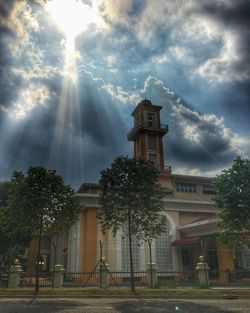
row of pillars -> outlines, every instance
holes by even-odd
[[[201,288],[209,288],[209,279],[208,272],[209,268],[206,262],[200,257],[197,265],[196,270],[198,274],[198,283]],[[147,284],[149,288],[156,288],[158,285],[158,269],[155,263],[149,263],[147,269]],[[8,283],[8,288],[17,288],[20,282],[21,266],[19,265],[15,265],[10,268]],[[110,270],[108,264],[101,263],[99,267],[100,283],[100,288],[108,288],[109,284],[109,280]],[[65,270],[62,265],[55,265],[53,274],[54,276],[54,288],[61,288],[63,285],[63,278]]]

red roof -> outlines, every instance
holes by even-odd
[[[171,246],[198,246],[200,237],[192,237],[190,238],[182,239],[173,241],[171,244]]]
[[[208,220],[212,218],[215,218],[215,214],[212,213],[212,214],[207,215],[206,217],[202,217],[186,223],[181,226],[186,225],[196,223],[196,222]]]

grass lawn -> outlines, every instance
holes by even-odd
[[[163,289],[142,289],[138,288],[135,292],[131,292],[129,289],[123,288],[116,289],[112,288],[104,289],[95,289],[69,288],[55,289],[53,290],[49,288],[41,288],[39,292],[35,297],[44,298],[98,298],[102,297],[119,298],[164,298],[169,299],[173,298],[186,299],[220,299],[226,294],[233,294],[237,295],[240,299],[250,299],[250,288],[234,289],[209,289],[187,288]],[[19,288],[17,289],[0,289],[0,298],[11,298],[30,297],[34,297],[34,288]]]

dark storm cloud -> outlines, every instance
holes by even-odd
[[[182,117],[186,120],[185,126],[180,123],[172,121],[169,126],[170,130],[165,144],[166,148],[166,158],[171,160],[175,166],[189,167],[191,169],[198,169],[201,173],[212,169],[219,168],[226,164],[230,164],[233,158],[236,156],[230,145],[230,139],[222,136],[220,128],[212,123],[207,123],[201,120],[190,119],[186,117]],[[188,126],[197,127],[194,133],[189,134],[188,130]],[[197,140],[195,140],[196,134],[197,136]]]
[[[14,4],[18,1],[16,0],[10,0],[8,1],[4,0],[0,0],[0,14],[1,18],[4,18],[9,16],[14,6]]]
[[[216,20],[219,24],[223,24],[224,28],[237,32],[238,41],[237,42],[238,52],[242,57],[241,64],[238,66],[248,66],[250,59],[249,51],[250,25],[250,5],[248,0],[241,0],[237,1],[231,1],[223,3],[213,2],[209,2],[204,5],[201,11],[212,19]]]
[[[13,74],[10,69],[11,65],[11,54],[7,46],[6,45],[6,40],[7,40],[6,36],[1,35],[0,40],[0,79],[1,83],[0,88],[0,104],[4,106],[4,107],[8,107],[9,106],[11,101],[16,97],[18,93],[18,89],[22,82],[21,78],[14,75]]]
[[[108,36],[102,32],[98,32],[93,36],[89,36],[88,34],[84,34],[78,37],[76,44],[78,49],[88,55],[91,55],[91,59],[106,62],[105,57],[110,54],[114,55],[117,59],[117,63],[120,69],[124,71],[125,69],[134,67],[137,68],[149,61],[155,54],[159,54],[165,50],[168,43],[168,39],[166,33],[162,32],[162,35],[159,31],[158,35],[157,42],[156,41],[149,47],[145,48],[140,42],[136,36],[131,29],[127,29],[123,27],[116,27]]]
[[[208,173],[217,169],[217,170],[230,165],[237,155],[241,155],[243,150],[248,156],[250,152],[250,144],[247,138],[242,138],[238,136],[231,129],[227,127],[222,119],[213,114],[203,114],[196,111],[190,106],[184,105],[177,95],[172,92],[162,82],[153,77],[149,77],[146,82],[144,91],[152,101],[153,103],[163,105],[161,116],[161,122],[169,125],[169,132],[164,141],[165,153],[165,157],[169,165],[173,166],[175,171],[185,168],[185,172],[195,171],[201,173]]]
[[[237,2],[230,0],[226,2],[218,2],[208,1],[203,5],[202,10],[204,13],[209,14],[213,18],[230,27],[234,27],[245,30],[249,30],[250,22],[250,8],[248,0],[238,0]]]

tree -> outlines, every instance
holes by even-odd
[[[2,254],[4,262],[8,261],[9,265],[11,264],[13,257],[17,257],[19,253],[21,254],[27,246],[31,239],[32,238],[25,233],[16,229],[16,228],[12,229],[7,217],[6,212],[7,208],[6,207],[12,191],[12,186],[11,182],[8,181],[4,182],[0,182],[0,254]]]
[[[222,231],[219,237],[225,243],[235,246],[243,243],[249,241],[250,219],[250,160],[237,157],[230,169],[223,170],[222,174],[217,176],[215,182],[215,188],[216,194],[214,199],[218,207],[222,209],[220,216],[221,220],[220,225]]]
[[[11,229],[25,234],[29,234],[32,238],[37,238],[38,243],[36,261],[36,293],[39,289],[39,269],[41,242],[42,235],[48,234],[52,236],[59,234],[65,231],[78,219],[80,211],[80,206],[75,196],[74,190],[69,186],[65,185],[62,178],[54,171],[39,167],[30,167],[26,176],[21,172],[14,172],[12,178],[12,192],[5,210],[5,217]]]
[[[138,240],[156,238],[159,234],[165,230],[166,224],[166,217],[160,214],[163,207],[162,197],[164,196],[164,190],[157,184],[158,170],[151,163],[145,160],[125,157],[121,156],[114,160],[110,168],[105,169],[101,173],[100,183],[101,191],[100,203],[101,207],[97,216],[103,233],[110,229],[115,237],[117,230],[127,225],[128,232],[130,261],[131,281],[131,291],[135,291],[134,282],[133,260],[132,249],[132,241],[135,236]]]

